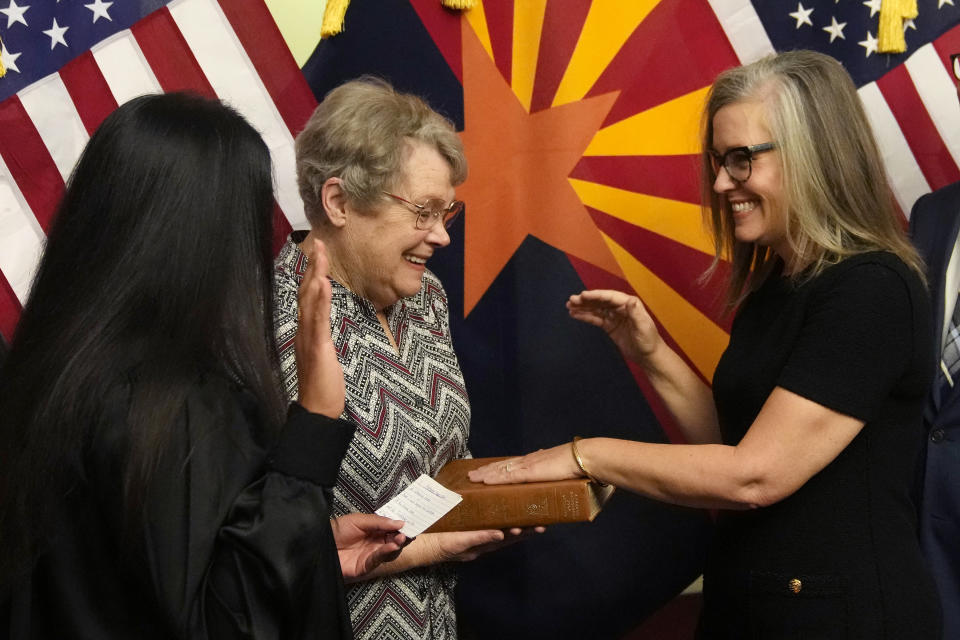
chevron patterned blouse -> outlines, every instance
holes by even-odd
[[[422,473],[434,475],[448,460],[470,456],[467,447],[471,411],[460,367],[451,342],[447,298],[438,278],[427,270],[419,293],[394,304],[385,313],[398,347],[395,351],[378,321],[373,304],[332,280],[333,296],[331,316],[332,334],[346,380],[346,409],[341,417],[357,425],[356,434],[344,459],[334,491],[333,510],[336,516],[352,512],[370,513],[386,503]],[[456,639],[456,619],[453,600],[455,574],[447,565],[435,565],[347,586],[347,598],[357,639],[409,638]],[[290,238],[275,261],[275,321],[285,389],[292,400],[298,397],[297,374],[293,342],[297,327],[297,290],[308,260]]]

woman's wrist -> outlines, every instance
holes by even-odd
[[[652,345],[649,349],[642,351],[638,349],[639,356],[636,362],[647,374],[653,376],[658,375],[668,367],[666,365],[671,355],[675,353],[661,336],[658,333],[656,338]]]
[[[571,450],[574,460],[582,475],[601,486],[607,486],[607,484],[597,477],[591,470],[595,470],[595,466],[586,460],[583,451],[583,443],[588,442],[576,435],[571,442]]]
[[[337,411],[338,404],[323,398],[312,398],[305,394],[301,394],[297,402],[304,409],[308,412],[321,415],[333,419],[339,418],[343,410]]]
[[[666,389],[675,388],[680,394],[686,394],[689,390],[688,385],[691,377],[699,381],[697,374],[685,360],[665,341],[660,339],[656,349],[641,363],[641,367],[659,395],[663,396]]]
[[[439,560],[429,558],[431,550],[426,548],[431,546],[430,542],[434,534],[421,534],[412,540],[400,553],[394,560],[380,564],[376,569],[364,576],[361,580],[397,574],[422,566],[439,563]]]

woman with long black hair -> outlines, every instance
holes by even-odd
[[[0,635],[16,638],[303,638],[352,637],[341,579],[360,576],[397,552],[404,541],[398,522],[363,513],[330,522],[328,495],[354,427],[337,419],[344,406],[344,384],[329,335],[330,290],[322,244],[316,243],[300,301],[302,317],[297,342],[301,395],[288,410],[280,387],[273,341],[271,288],[272,184],[269,152],[258,134],[239,114],[218,102],[181,94],[138,97],[114,111],[92,137],[70,179],[0,378],[0,581]]]

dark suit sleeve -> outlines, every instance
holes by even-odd
[[[224,381],[212,381],[191,393],[179,418],[173,443],[158,469],[144,509],[142,544],[146,560],[142,578],[152,582],[152,591],[177,638],[255,638],[259,639],[351,637],[338,558],[329,521],[328,490],[335,481],[341,460],[353,434],[352,425],[293,408],[277,445],[267,453],[254,441],[256,409],[246,396]]]
[[[925,208],[924,201],[929,199],[930,194],[925,194],[916,201],[912,207],[909,219],[909,231],[911,238],[915,237],[918,232],[918,228],[922,226],[921,219],[924,217],[922,212]]]
[[[960,502],[960,405],[955,399],[956,389],[951,397],[937,408],[932,402],[927,403],[924,414],[925,427],[929,430],[924,468],[920,514],[920,534],[921,546],[938,587],[944,615],[944,638],[960,637]],[[946,304],[952,304],[954,300],[944,300],[946,273],[960,226],[960,181],[919,198],[911,211],[910,229],[913,242],[928,266],[928,283],[934,300],[935,324],[941,329]],[[941,331],[934,330],[934,338],[940,341]]]
[[[960,217],[960,181],[932,193],[926,194],[918,199],[912,207],[909,224],[910,235],[914,244],[929,267],[928,275],[942,280],[957,234]]]

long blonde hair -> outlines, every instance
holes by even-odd
[[[876,250],[893,252],[924,279],[922,262],[906,235],[895,210],[877,144],[852,80],[837,60],[824,54],[801,50],[774,54],[747,65],[727,70],[718,76],[708,95],[702,123],[703,147],[702,194],[704,207],[714,238],[716,256],[711,272],[722,258],[730,260],[732,266],[726,299],[731,309],[758,287],[781,261],[769,247],[735,240],[733,219],[723,196],[712,191],[715,175],[708,152],[712,148],[714,116],[723,106],[754,100],[764,105],[769,132],[776,143],[781,166],[788,244],[797,258],[795,264],[786,266],[792,271],[802,268],[803,277],[813,277],[827,267],[855,254]]]

